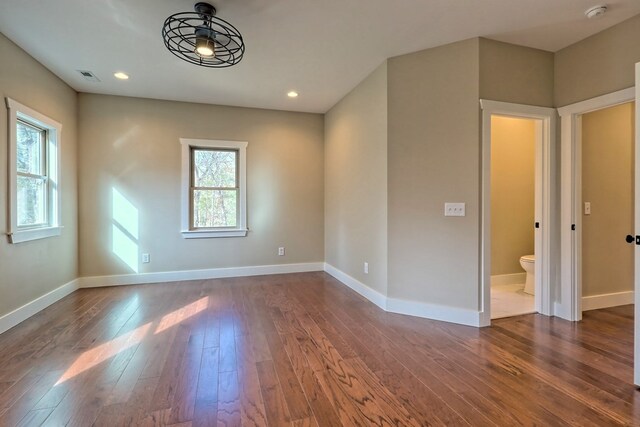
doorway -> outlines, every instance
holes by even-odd
[[[537,120],[497,115],[492,115],[491,120],[491,312],[492,319],[535,313],[535,295],[539,289],[535,289],[535,240],[536,146],[541,143],[536,131]]]
[[[558,303],[554,314],[567,320],[578,321],[582,319],[583,308],[593,309],[633,302],[633,293],[620,294],[619,292],[611,292],[605,297],[583,299],[583,261],[583,237],[584,225],[592,226],[595,218],[593,200],[583,200],[583,120],[586,116],[590,122],[607,113],[607,109],[629,104],[635,100],[635,88],[630,88],[560,108],[559,112],[562,120],[562,143],[561,152],[562,162],[561,173],[562,179],[561,198],[562,202],[561,235],[561,283]],[[599,214],[608,209],[607,202],[604,198],[598,205]],[[633,232],[633,226],[627,232],[617,237],[620,242],[624,242],[625,234]],[[592,285],[585,294],[588,298],[594,290]],[[587,123],[591,127],[597,127],[599,123]],[[587,184],[592,188],[594,179]],[[596,169],[599,165],[595,163],[591,168]],[[591,192],[584,195],[591,198]],[[597,146],[588,149],[594,151]],[[585,206],[583,202],[592,203]],[[585,215],[585,210],[591,212]],[[587,254],[591,257],[597,255]]]
[[[629,102],[583,114],[581,120],[581,188],[582,244],[580,249],[582,256],[582,312],[633,303],[634,272],[634,248],[623,239],[634,230],[634,140],[635,102]]]
[[[552,298],[550,286],[551,270],[551,234],[553,230],[553,224],[551,220],[552,204],[555,198],[554,189],[555,127],[556,109],[484,100],[480,100],[483,113],[482,140],[482,202],[480,291],[481,325],[485,326],[490,324],[492,316],[491,285],[493,272],[492,259],[492,169],[492,138],[497,137],[493,133],[492,124],[516,120],[511,122],[531,127],[534,156],[532,168],[534,172],[533,204],[533,214],[529,219],[529,231],[523,230],[521,234],[533,233],[533,253],[521,254],[517,256],[519,265],[521,256],[534,255],[534,263],[532,276],[533,284],[533,308],[525,311],[538,312],[549,316],[552,312]],[[531,248],[530,241],[518,249],[508,252],[532,252],[521,248]],[[511,265],[510,269],[514,269],[514,254],[504,256]],[[523,268],[518,275],[526,278],[526,272]],[[503,317],[504,312],[496,312],[498,316]],[[519,280],[512,276],[514,281]]]

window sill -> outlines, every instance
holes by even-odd
[[[248,230],[246,229],[227,229],[223,230],[197,230],[181,231],[183,238],[188,239],[217,238],[236,237],[246,237]]]
[[[47,227],[24,230],[20,230],[12,233],[8,233],[9,243],[15,244],[29,241],[42,239],[61,235],[62,226],[57,226],[53,227]]]

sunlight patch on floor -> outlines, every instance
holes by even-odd
[[[151,326],[150,322],[136,329],[98,346],[83,353],[65,372],[55,385],[58,385],[103,362],[121,352],[141,342],[148,332]]]
[[[203,297],[203,298],[170,313],[166,315],[161,319],[160,323],[156,329],[155,334],[159,333],[174,326],[182,321],[199,313],[206,309],[209,301],[209,297]]]
[[[81,354],[76,360],[64,373],[56,383],[56,386],[96,366],[121,352],[142,342],[145,337],[151,330],[153,322],[150,322],[138,328],[91,349]],[[209,302],[209,297],[207,296],[182,307],[162,317],[159,322],[154,334],[158,334],[205,310],[208,306]]]

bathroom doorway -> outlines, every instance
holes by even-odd
[[[536,313],[535,302],[535,200],[536,120],[526,118],[492,115],[491,120],[491,277],[491,318],[494,319],[532,313]]]
[[[554,109],[493,101],[481,100],[483,115],[482,139],[483,143],[482,167],[481,287],[481,326],[490,325],[491,319],[536,312],[550,316],[553,309],[550,285],[551,269],[551,237],[554,225],[551,219],[554,194],[555,125],[556,113]]]

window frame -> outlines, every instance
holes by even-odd
[[[62,228],[61,223],[60,153],[62,130],[62,124],[8,97],[5,99],[8,112],[8,193],[8,229],[7,234],[9,242],[13,244],[61,235]],[[19,174],[17,168],[17,129],[18,121],[44,131],[45,139],[43,146],[44,174],[46,178],[46,189],[45,206],[47,219],[45,223],[31,226],[18,226],[18,205],[17,200],[18,194],[17,183]]]
[[[179,138],[182,148],[182,166],[181,233],[183,237],[188,239],[199,238],[242,237],[247,236],[246,181],[246,149],[249,142],[243,141],[212,140]],[[236,183],[237,187],[237,222],[235,227],[193,228],[193,209],[192,185],[193,173],[193,151],[199,149],[206,150],[237,151]]]

